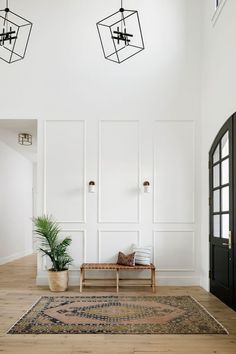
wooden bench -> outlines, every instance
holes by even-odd
[[[121,265],[114,263],[83,263],[80,268],[80,291],[82,294],[83,286],[89,285],[91,286],[96,284],[101,286],[110,285],[116,286],[116,291],[119,292],[119,287],[123,285],[134,285],[151,286],[154,293],[155,292],[156,286],[156,269],[153,264],[147,265],[135,265],[134,267]],[[96,278],[86,278],[85,272],[90,270],[98,270],[109,271],[114,270],[116,273],[116,279]],[[130,271],[137,270],[150,270],[150,278],[120,278],[120,270],[126,270]]]

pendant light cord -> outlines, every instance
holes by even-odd
[[[124,14],[122,10],[121,15],[121,19],[122,19],[121,23],[122,33],[123,31],[123,24],[125,28],[126,25],[125,22]],[[123,0],[121,0],[121,9],[123,9],[124,11],[123,4]]]
[[[8,18],[9,4],[9,0],[6,0],[6,9],[4,21],[4,27],[6,24],[6,30],[8,33]]]

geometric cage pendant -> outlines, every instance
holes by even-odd
[[[18,143],[21,145],[29,146],[32,145],[32,135],[27,133],[19,133],[18,136]]]
[[[6,7],[4,10],[0,10],[0,59],[1,59],[8,63],[12,63],[23,59],[25,56],[33,24],[29,21],[18,15],[10,11],[8,5],[8,0],[6,0]]]
[[[104,56],[106,59],[117,63],[121,63],[137,54],[145,49],[144,44],[143,37],[138,11],[134,10],[125,10],[123,7],[123,0],[121,0],[121,7],[118,11],[107,17],[97,23],[97,27],[101,43]]]

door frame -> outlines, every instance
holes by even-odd
[[[219,239],[213,236],[213,165],[214,167],[213,159],[213,155],[218,144],[220,144],[220,151],[221,149],[221,140],[226,132],[229,132],[229,204],[229,229],[231,232],[231,243],[232,247],[228,250],[229,254],[229,287],[230,291],[227,295],[227,299],[224,301],[229,306],[234,308],[236,304],[235,292],[236,280],[234,283],[234,276],[236,269],[235,255],[234,234],[234,230],[236,230],[236,217],[234,217],[234,199],[236,202],[236,188],[234,188],[236,180],[236,173],[234,161],[234,155],[236,158],[236,147],[234,143],[234,137],[236,137],[236,125],[234,122],[235,114],[233,114],[224,124],[216,136],[209,152],[209,242],[210,264],[209,279],[210,277],[210,290],[212,293],[212,288],[218,284],[214,284],[213,275],[213,265],[212,248],[214,244],[218,244],[222,247],[230,247],[226,244],[228,240],[221,237],[221,227],[220,230],[220,235]],[[221,168],[220,170],[220,187],[221,185]],[[219,287],[218,290],[220,294],[222,291]],[[220,193],[220,205],[222,199]],[[221,162],[221,155],[220,160]],[[220,216],[221,218],[221,211]]]

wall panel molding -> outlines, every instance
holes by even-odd
[[[98,223],[103,224],[136,224],[140,223],[141,213],[141,197],[140,193],[141,179],[141,167],[140,144],[140,130],[139,121],[135,120],[127,120],[123,121],[117,120],[100,120],[99,123],[98,153],[98,197],[97,206],[98,216],[97,214]],[[137,177],[136,186],[135,184],[130,188],[134,189],[129,191],[130,197],[136,193],[137,197],[136,205],[135,207],[137,216],[136,214],[135,220],[130,220],[117,217],[117,216],[112,219],[108,220],[107,217],[103,217],[102,206],[102,194],[105,189],[106,188],[102,188],[102,125],[107,123],[111,125],[114,124],[114,130],[111,136],[116,134],[115,125],[119,126],[123,125],[132,124],[136,125],[137,133],[137,157]],[[127,140],[120,139],[120,145],[121,147],[126,143],[127,145]],[[118,202],[113,199],[111,191],[111,204]],[[126,205],[125,200],[120,210]],[[129,166],[124,170],[125,173]],[[132,210],[135,208],[130,208],[129,211]],[[127,155],[129,151],[127,147]],[[119,210],[115,213],[118,214]],[[124,154],[124,159],[126,157]],[[126,196],[128,199],[128,194]],[[121,174],[122,177],[122,171]]]
[[[191,230],[180,230],[176,231],[170,230],[153,230],[153,256],[154,262],[155,262],[157,255],[157,251],[161,248],[158,244],[158,240],[157,240],[160,235],[161,234],[165,235],[165,239],[163,238],[165,241],[166,239],[166,234],[173,234],[173,241],[176,234],[180,234],[184,235],[188,234],[191,235],[186,237],[191,237],[192,244],[188,247],[184,248],[185,243],[183,242],[180,244],[182,248],[181,252],[182,253],[178,254],[182,259],[184,256],[184,252],[188,257],[190,252],[191,252],[191,259],[192,263],[190,267],[185,267],[177,268],[179,267],[162,268],[162,267],[158,265],[158,260],[155,265],[156,265],[158,272],[182,272],[184,273],[195,272],[196,268],[195,250],[196,245],[194,244],[196,243],[195,236],[195,231]],[[173,242],[169,242],[168,248],[163,255],[166,259],[171,258],[169,257],[174,257],[174,255],[168,254],[168,249],[171,251],[173,247]]]
[[[97,233],[98,239],[98,262],[102,262],[102,246],[103,248],[102,234],[111,233],[117,234],[118,233],[123,234],[121,233],[125,234],[123,235],[131,233],[136,234],[136,240],[134,240],[134,242],[128,244],[128,241],[126,247],[130,246],[131,248],[132,243],[134,243],[138,245],[140,245],[140,230],[117,230],[103,230],[99,229]],[[122,239],[122,242],[119,238],[120,242],[120,249],[116,251],[122,251],[122,250],[125,244],[125,243]]]
[[[43,212],[46,216],[46,214],[52,214],[48,211],[47,200],[47,192],[48,188],[47,177],[47,142],[48,138],[47,125],[49,123],[61,123],[61,122],[70,124],[70,122],[75,123],[82,123],[83,125],[83,217],[79,219],[72,219],[68,220],[60,218],[57,218],[57,222],[60,224],[85,224],[87,219],[86,214],[86,173],[87,169],[86,154],[86,139],[87,141],[86,134],[86,122],[83,120],[70,120],[66,121],[60,120],[48,120],[44,122],[44,159],[43,170],[44,170],[43,174],[44,178],[43,187]],[[66,135],[65,139],[70,139]],[[62,169],[62,174],[63,172],[63,167]]]
[[[79,237],[79,236],[75,234],[82,234],[82,263],[84,263],[86,262],[87,254],[87,232],[86,230],[76,229],[61,229],[61,233],[65,233],[69,235],[67,236],[71,236],[72,240],[72,247],[74,248],[73,242],[73,238]],[[78,267],[72,267],[74,268],[69,270],[73,271],[78,271],[80,270],[80,266]]]
[[[156,120],[153,124],[153,207],[152,205],[153,221],[154,224],[179,225],[185,224],[190,225],[195,223],[195,194],[196,154],[196,147],[195,138],[196,132],[195,121],[189,120]],[[167,161],[167,151],[170,146],[173,152],[169,152],[169,158],[176,162],[177,157],[179,159],[181,155],[186,154],[186,163],[177,171],[171,168],[172,163]],[[169,141],[168,132],[173,125],[172,129],[176,134],[176,149],[174,146],[174,141]],[[183,200],[181,207],[171,211],[172,203],[174,202],[178,204],[177,200],[181,201],[181,197]],[[179,199],[176,193],[171,193],[174,185],[177,191],[184,191]],[[158,123],[163,126],[163,131],[157,139],[156,134],[160,132],[157,128]],[[177,150],[179,153],[179,157],[176,155],[176,159],[171,157],[171,153],[174,155]],[[159,216],[161,210],[163,211],[163,206],[165,209],[165,216]],[[184,171],[183,174],[185,181],[180,179],[181,169]],[[176,126],[181,124],[183,129],[181,129],[177,132]],[[163,165],[158,172],[157,161]],[[187,178],[186,172],[189,168],[189,178]],[[185,186],[188,186],[188,195],[185,190]],[[192,169],[190,169],[191,164],[187,162],[192,160]],[[159,177],[162,172],[166,174],[165,176]],[[178,185],[175,179],[179,177]],[[170,184],[170,178],[173,178],[173,182]],[[166,163],[162,163],[164,159],[166,159]],[[160,201],[160,193],[163,193]],[[165,205],[169,200],[169,206]],[[163,138],[161,143],[159,138]],[[181,159],[179,163],[184,163]],[[191,136],[186,135],[190,132]],[[168,188],[168,178],[169,180],[169,188]],[[167,125],[169,125],[169,129],[167,129]],[[160,183],[164,181],[162,186]],[[173,128],[175,124],[175,130]],[[159,153],[157,152],[159,148]]]

